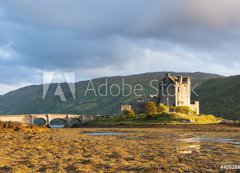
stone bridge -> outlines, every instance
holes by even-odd
[[[94,119],[95,119],[96,116],[92,115],[84,115],[66,114],[26,114],[22,115],[0,115],[0,121],[7,122],[17,122],[25,124],[34,124],[34,123],[37,119],[44,120],[45,124],[45,125],[50,126],[51,122],[54,120],[59,119],[64,121],[65,123],[65,127],[70,127],[72,126],[71,121],[74,120],[78,120],[80,124],[83,124]]]

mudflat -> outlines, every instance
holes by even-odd
[[[129,127],[107,127],[70,128],[28,131],[19,129],[13,130],[10,128],[2,128],[0,135],[0,172],[71,172],[75,173],[80,172],[187,172],[215,172],[224,171],[224,165],[234,165],[240,165],[240,127],[227,125],[163,125],[156,127],[147,127],[149,128],[137,127],[133,128]]]

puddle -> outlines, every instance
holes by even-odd
[[[205,137],[191,137],[193,138],[178,139],[178,141],[187,142],[187,143],[196,142],[207,142],[222,143],[228,143],[238,145],[240,145],[240,141],[236,141],[235,139],[227,138],[221,138]]]
[[[125,134],[127,133],[119,132],[87,132],[89,133],[84,133],[90,136],[111,136]]]
[[[219,143],[227,143],[236,145],[240,145],[240,142],[235,139],[227,138],[223,138],[205,137],[193,137],[189,138],[177,139],[179,141],[184,142],[184,143],[177,146],[176,149],[177,152],[183,154],[200,153],[201,151],[201,142]],[[190,144],[190,143],[194,143],[195,144]]]

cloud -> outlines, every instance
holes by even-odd
[[[239,67],[240,25],[240,2],[236,0],[227,1],[223,0],[139,0],[123,1],[101,0],[90,0],[86,1],[80,0],[62,0],[40,1],[36,2],[32,0],[11,0],[7,1],[0,1],[0,67],[2,72],[0,83],[10,85],[21,83],[41,83],[42,71],[75,71],[78,80],[111,75],[124,75],[149,71],[161,71],[165,70],[176,71],[202,71],[230,75],[240,73]]]
[[[4,60],[6,60],[10,59],[15,56],[16,56],[13,50],[10,49],[11,43],[8,43],[8,44],[0,46],[0,58]]]

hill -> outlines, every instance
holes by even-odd
[[[155,80],[151,83],[157,88],[160,81],[164,76],[166,72],[155,72],[151,73],[147,73],[135,75],[125,76],[106,77],[94,79],[93,78],[92,83],[97,92],[97,97],[93,91],[89,91],[85,97],[85,93],[89,83],[89,81],[76,82],[76,96],[75,101],[73,98],[67,83],[61,83],[61,87],[62,87],[67,101],[63,102],[60,100],[59,96],[53,96],[56,90],[57,84],[51,84],[44,101],[42,95],[43,85],[34,85],[25,87],[8,93],[0,97],[0,114],[19,114],[42,113],[71,113],[94,114],[110,114],[117,113],[119,104],[129,103],[133,99],[138,98],[133,93],[126,97],[124,97],[122,92],[117,96],[111,96],[109,93],[105,96],[100,96],[97,89],[102,84],[107,83],[108,89],[113,84],[117,84],[121,87],[123,86],[123,82],[132,86],[139,84],[143,85],[143,91],[138,91],[136,94],[146,96],[150,94],[156,94],[156,90],[150,85],[150,81]],[[189,76],[192,80],[192,85],[199,84],[199,96],[203,92],[203,97],[200,97],[201,105],[203,111],[209,111],[209,113],[215,114],[208,105],[214,105],[215,101],[214,99],[212,104],[206,98],[205,92],[214,92],[214,90],[208,90],[208,80],[216,81],[228,79],[220,75],[196,72],[197,73],[181,73],[169,72],[173,75]],[[114,94],[118,93],[117,87],[111,87]],[[99,91],[104,94],[106,92],[103,88]],[[130,91],[126,85],[125,92]],[[215,99],[221,99],[221,97]]]
[[[198,98],[201,104],[201,112],[217,115],[227,119],[236,119],[240,120],[240,89],[239,91],[240,85],[240,75],[236,76],[232,76],[224,78],[212,79],[207,80],[200,84],[200,85],[197,89],[196,87],[196,92],[200,94]]]

